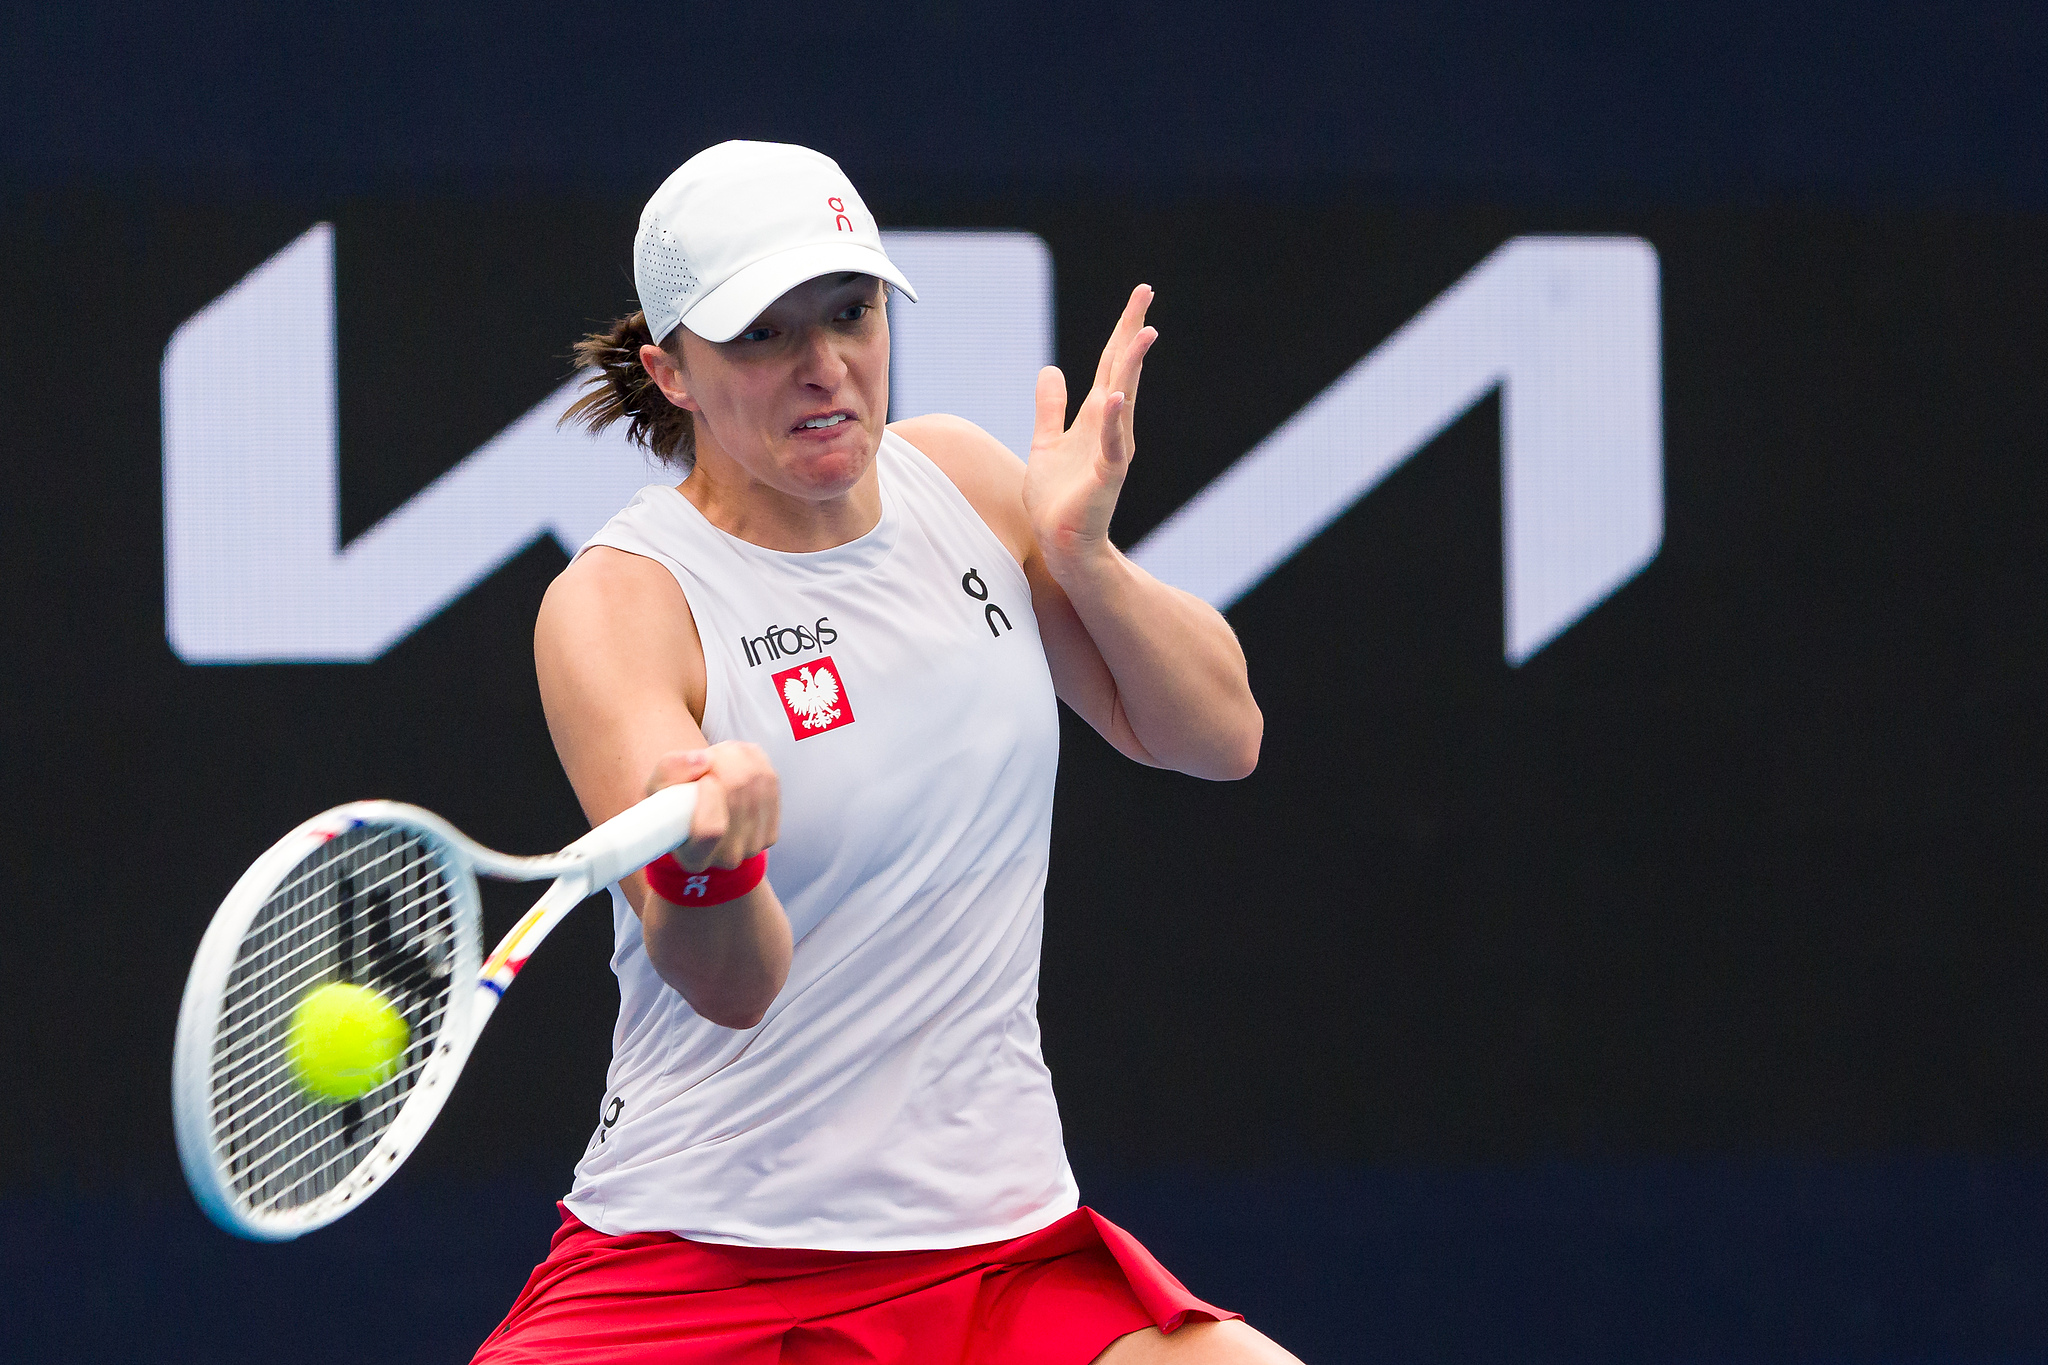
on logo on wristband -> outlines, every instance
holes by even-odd
[[[680,865],[671,854],[665,854],[648,864],[642,871],[648,887],[663,899],[677,905],[708,906],[727,902],[745,895],[761,882],[765,874],[766,850],[747,859],[733,870],[710,868],[694,874]]]

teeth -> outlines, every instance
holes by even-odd
[[[826,417],[806,420],[801,426],[808,429],[820,429],[830,427],[847,420],[845,414],[834,414]]]

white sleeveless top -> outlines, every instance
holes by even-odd
[[[761,744],[781,777],[782,826],[767,869],[796,938],[789,979],[758,1027],[739,1032],[704,1021],[650,966],[637,916],[612,888],[620,1009],[602,1114],[565,1203],[581,1221],[606,1233],[663,1230],[704,1242],[840,1250],[894,1250],[966,1246],[1025,1235],[1076,1209],[1078,1202],[1036,1020],[1042,917],[1058,740],[1055,696],[1022,569],[946,475],[893,431],[879,445],[881,520],[866,536],[826,552],[785,554],[746,543],[716,528],[672,486],[649,486],[590,541],[655,559],[682,585],[706,653],[705,736]]]

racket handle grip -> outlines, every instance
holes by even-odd
[[[697,799],[694,782],[663,788],[595,828],[569,846],[564,852],[583,857],[589,891],[593,891],[632,873],[687,840]]]

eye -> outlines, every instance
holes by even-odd
[[[763,325],[752,328],[734,338],[734,340],[744,342],[755,342],[766,341],[775,335],[773,327]]]
[[[863,302],[850,305],[839,313],[836,320],[844,322],[852,322],[861,320],[872,310],[873,304]]]

